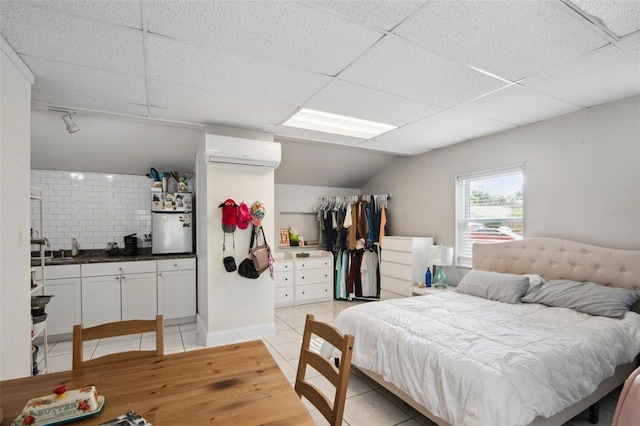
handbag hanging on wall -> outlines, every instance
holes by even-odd
[[[232,234],[233,240],[233,256],[225,256],[226,242],[226,232],[224,233],[223,242],[223,263],[226,271],[228,272],[232,272],[236,270],[235,255],[235,234]]]
[[[269,254],[270,248],[266,242],[266,238],[262,226],[259,227],[259,232],[254,225],[252,231],[252,236],[249,253],[251,258],[253,261],[255,269],[260,273],[267,269],[269,266]],[[261,233],[263,240],[263,244],[259,246],[259,236]],[[255,241],[256,247],[254,247],[254,239]]]

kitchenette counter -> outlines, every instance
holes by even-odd
[[[80,250],[78,257],[51,257],[45,259],[45,265],[60,265],[83,264],[95,263],[118,262],[140,261],[151,260],[177,259],[186,258],[197,258],[196,254],[173,254],[153,255],[150,248],[138,248],[138,255],[125,255],[121,253],[116,255],[111,255],[107,254],[106,250]],[[35,259],[32,254],[31,266],[40,266],[40,259]],[[54,256],[60,255],[58,251],[53,251]]]

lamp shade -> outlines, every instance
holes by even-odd
[[[431,246],[429,249],[429,263],[434,265],[441,266],[451,265],[453,262],[453,248],[440,245],[435,246]]]

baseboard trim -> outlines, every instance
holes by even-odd
[[[266,336],[275,335],[276,331],[276,326],[274,322],[247,327],[211,332],[207,332],[206,328],[199,314],[196,319],[198,332],[198,344],[208,347],[219,346],[242,342],[261,339]]]

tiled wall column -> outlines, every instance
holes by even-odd
[[[49,239],[52,250],[71,250],[71,238],[76,238],[81,249],[99,249],[106,248],[108,242],[117,242],[120,248],[124,247],[123,236],[138,233],[139,247],[144,247],[144,234],[151,233],[150,194],[151,179],[145,176],[61,171],[31,170],[31,185],[44,190],[44,218],[45,236]],[[39,222],[36,210],[31,211],[31,223],[33,228],[39,231]]]

